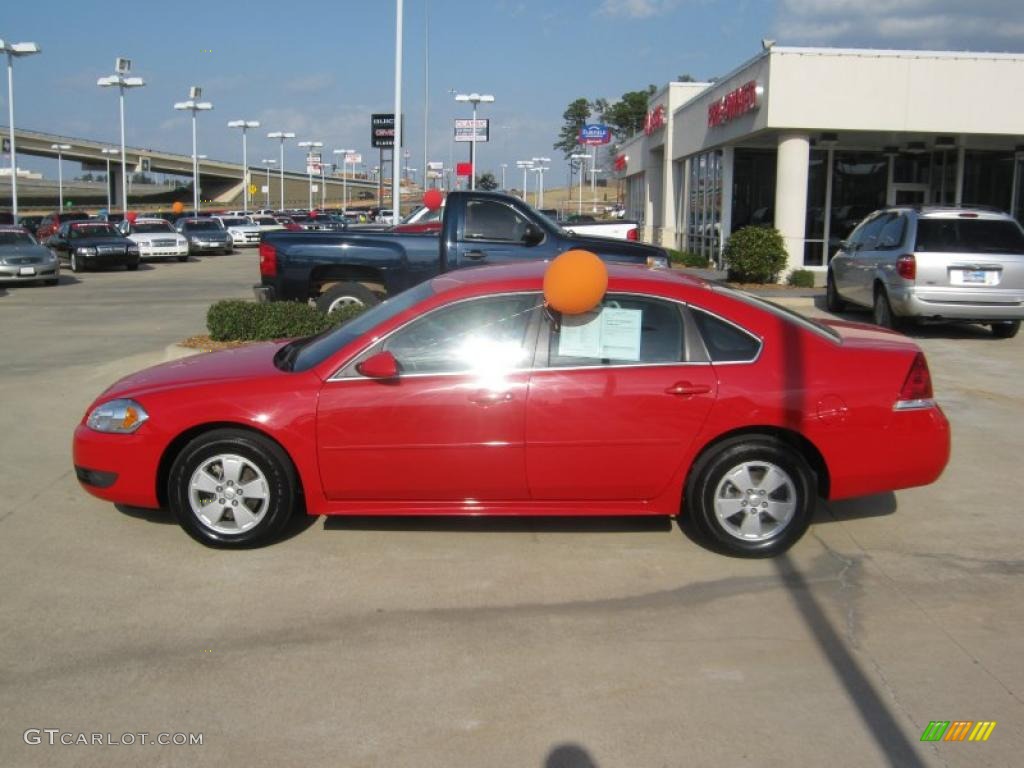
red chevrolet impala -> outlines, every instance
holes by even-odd
[[[666,270],[610,265],[608,289],[599,307],[586,315],[561,316],[545,307],[542,292],[544,262],[452,271],[388,300],[336,329],[313,338],[259,344],[159,365],[124,378],[97,398],[74,433],[74,461],[78,478],[90,494],[139,508],[169,506],[188,533],[208,545],[245,547],[277,537],[301,499],[311,515],[689,515],[717,549],[748,556],[777,555],[799,539],[811,520],[816,497],[839,499],[931,483],[940,475],[949,457],[949,425],[933,396],[928,366],[918,345],[902,335],[851,322],[818,323],[747,295]]]

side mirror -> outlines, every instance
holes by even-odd
[[[544,235],[540,228],[533,224],[528,224],[526,229],[522,237],[522,241],[525,245],[530,246],[538,244],[543,241]]]
[[[397,378],[399,374],[398,365],[397,361],[393,354],[387,351],[382,351],[371,356],[356,366],[357,371],[362,375],[369,378],[380,379],[388,379]]]

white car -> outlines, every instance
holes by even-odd
[[[250,217],[254,224],[259,227],[262,232],[285,230],[285,226],[272,216],[268,215],[255,215]]]
[[[177,258],[181,262],[187,261],[189,256],[189,241],[174,229],[170,222],[159,218],[136,218],[134,222],[122,221],[118,229],[139,246],[140,260],[167,259]]]
[[[252,219],[248,217],[223,215],[210,217],[220,222],[229,233],[234,247],[259,246],[262,231],[260,227],[252,223]]]

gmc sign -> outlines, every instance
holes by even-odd
[[[708,118],[707,123],[709,128],[717,127],[759,108],[763,88],[754,81],[749,81],[727,94],[722,98],[711,103],[708,107]]]

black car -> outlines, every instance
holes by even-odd
[[[96,220],[90,221],[75,221],[62,224],[58,231],[45,243],[60,259],[68,261],[72,272],[78,272],[95,267],[124,266],[130,271],[139,269],[140,253],[138,246],[120,233],[113,224]]]

